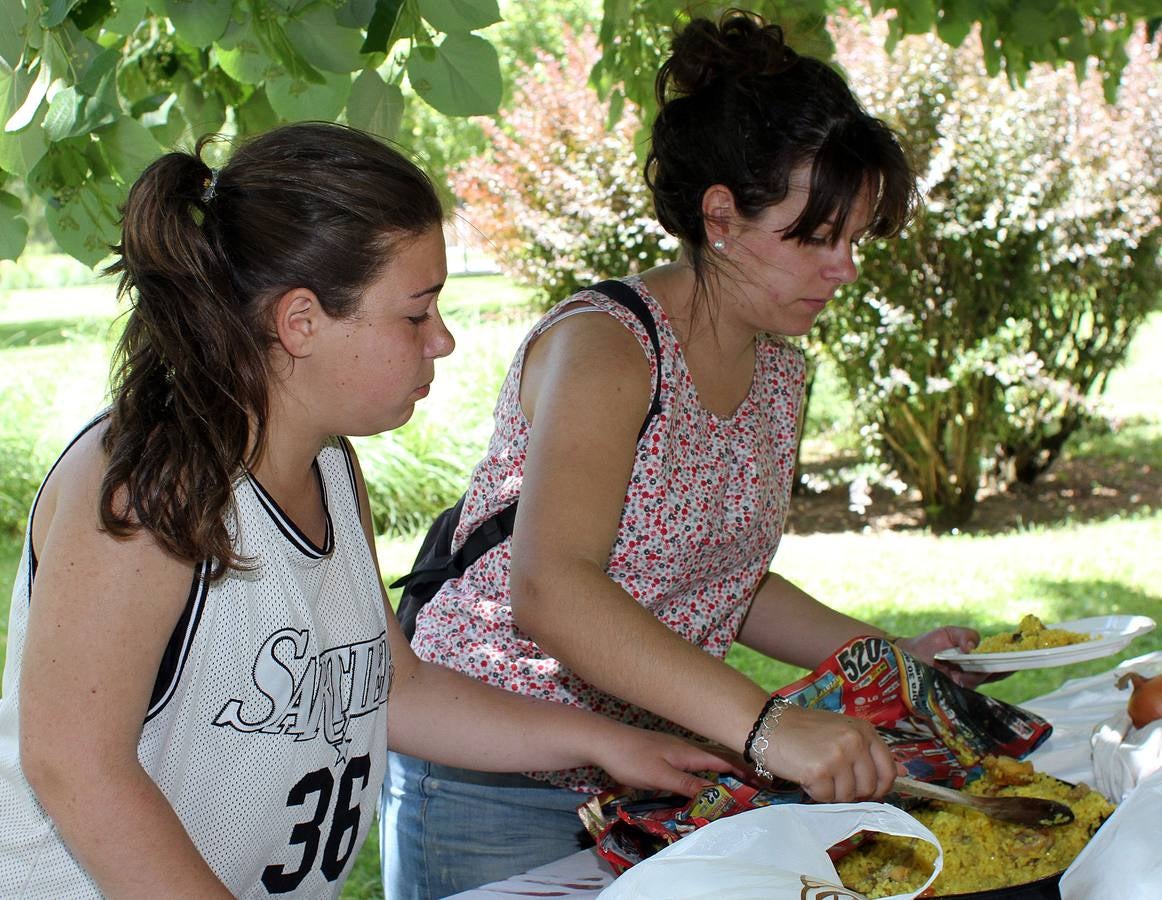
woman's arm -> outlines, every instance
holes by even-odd
[[[227,897],[231,896],[199,854],[170,805],[137,761],[137,745],[161,656],[188,594],[193,568],[168,556],[146,535],[117,541],[98,529],[97,496],[104,461],[99,445],[99,429],[93,429],[71,449],[49,480],[36,513],[34,537],[39,563],[33,588],[21,675],[20,724],[21,765],[28,781],[74,856],[109,897]]]
[[[584,315],[561,322],[539,339],[526,358],[521,391],[522,406],[532,425],[512,550],[511,593],[515,621],[547,652],[596,687],[671,720],[740,752],[769,694],[730,666],[674,633],[606,575],[605,568],[616,535],[633,462],[638,430],[650,398],[649,367],[637,342],[622,326],[606,316]],[[776,773],[801,783],[817,800],[845,799],[887,792],[895,771],[890,754],[868,723],[797,707],[787,710],[772,737],[769,759]]]
[[[882,630],[839,612],[821,603],[789,581],[774,572],[767,574],[761,581],[738,638],[739,642],[770,657],[812,670],[851,638],[862,635],[887,636]]]
[[[617,782],[691,796],[709,782],[689,773],[700,771],[744,773],[730,753],[703,749],[671,735],[628,727],[605,717],[558,703],[532,699],[496,688],[446,668],[416,659],[389,609],[389,629],[395,673],[390,696],[390,748],[444,764],[486,771],[546,771],[593,765],[607,771]]]
[[[602,768],[621,783],[691,796],[708,782],[689,773],[709,770],[743,775],[741,761],[728,751],[702,749],[675,736],[628,727],[605,717],[558,703],[532,699],[494,687],[444,667],[417,659],[384,595],[393,672],[389,701],[389,748],[448,765],[487,771],[547,771],[593,765]],[[363,475],[356,460],[355,467],[361,495],[362,523],[373,557],[377,557]]]
[[[775,573],[769,573],[761,582],[739,636],[741,643],[773,658],[812,670],[851,638],[863,635],[890,637],[882,629],[841,613],[821,603],[793,584]],[[973,629],[956,626],[945,626],[914,637],[892,638],[897,645],[919,659],[938,667],[961,685],[972,688],[987,677],[934,661],[934,654],[944,649],[954,648],[966,652],[979,642],[979,634]]]

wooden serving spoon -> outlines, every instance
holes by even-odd
[[[1058,801],[1027,797],[987,797],[977,796],[946,787],[927,783],[900,776],[893,783],[893,790],[915,796],[967,806],[994,818],[1026,827],[1042,827],[1068,824],[1074,820],[1074,814],[1068,806]]]

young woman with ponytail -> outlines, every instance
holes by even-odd
[[[633,783],[692,793],[705,782],[688,772],[731,767],[717,756],[672,737],[633,729],[593,714],[500,691],[415,657],[388,607],[378,572],[365,485],[347,435],[368,435],[401,425],[428,391],[436,361],[454,348],[436,305],[446,273],[441,206],[428,179],[401,155],[366,134],[329,124],[283,127],[245,144],[219,172],[202,162],[203,141],[193,153],[169,153],[147,169],[128,195],[114,270],[131,309],[116,354],[111,405],[72,442],[49,474],[33,506],[13,596],[0,713],[0,897],[11,898],[335,897],[371,824],[389,747],[484,770],[601,765]]]
[[[453,550],[478,526],[519,497],[513,533],[440,590],[418,614],[412,645],[420,656],[526,696],[552,699],[635,725],[707,738],[744,754],[759,769],[799,783],[818,801],[882,797],[897,771],[891,754],[868,721],[788,706],[723,661],[736,639],[762,653],[812,670],[852,637],[884,632],[829,608],[770,570],[788,510],[804,381],[803,353],[787,338],[805,334],[839,288],[857,278],[854,248],[864,238],[893,238],[913,213],[916,181],[895,134],[863,109],[840,75],[822,61],[797,55],[778,27],[736,9],[718,20],[694,19],[678,31],[656,81],[657,109],[645,171],[660,224],[682,245],[678,260],[624,280],[650,309],[660,341],[658,354],[638,318],[596,291],[582,291],[548,312],[522,344],[500,394],[489,452],[473,472]],[[401,755],[392,758],[381,818],[389,895],[439,898],[562,857],[578,849],[575,806],[617,779],[597,769],[531,773],[523,779],[457,770]],[[975,631],[943,628],[898,643],[925,661],[945,647],[974,645]],[[656,390],[660,408],[638,437]]]

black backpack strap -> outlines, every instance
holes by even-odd
[[[656,366],[655,388],[652,401],[638,435],[639,441],[645,433],[655,416],[661,412],[662,355],[655,320],[647,304],[633,288],[621,281],[614,279],[609,279],[593,285],[591,289],[600,292],[624,307],[637,317],[646,331],[653,348]]]
[[[450,548],[452,536],[458,525],[466,495],[462,495],[455,505],[442,513],[429,531],[428,538],[421,547],[416,568],[389,584],[390,589],[411,586],[414,590],[431,583],[441,584],[446,580],[459,577],[478,559],[491,548],[500,544],[513,533],[517,503],[515,499],[511,504],[480,524],[469,536],[462,547],[455,554],[450,554],[443,548]]]
[[[513,534],[518,501],[514,500],[511,504],[480,524],[468,537],[464,545],[452,558],[459,575],[467,570],[473,563],[493,547],[498,545]]]

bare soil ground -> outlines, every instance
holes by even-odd
[[[1162,469],[1114,458],[1088,457],[1060,460],[1034,484],[1005,491],[982,489],[972,518],[962,533],[997,534],[1027,526],[1097,521],[1162,507]],[[862,512],[852,509],[848,486],[845,482],[821,491],[800,490],[792,499],[786,532],[800,534],[860,531],[910,530],[923,528],[923,513],[918,494],[909,491],[899,495],[881,487],[871,489],[872,503]],[[830,468],[826,466],[804,466],[804,475]]]

